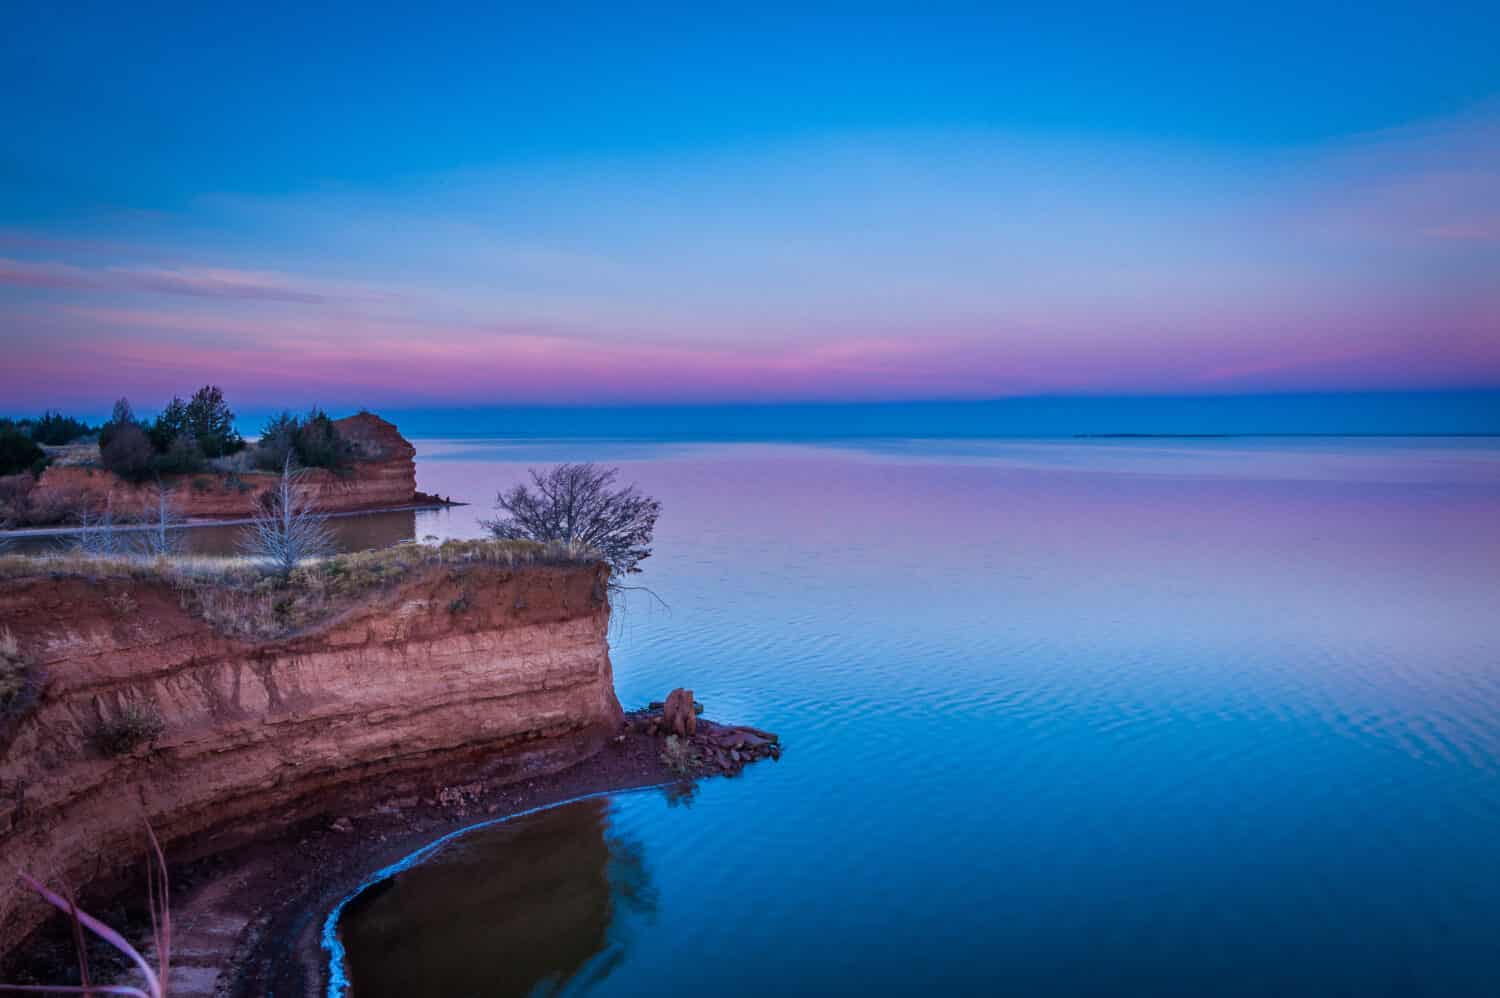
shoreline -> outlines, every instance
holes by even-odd
[[[494,777],[495,765],[508,759],[506,751],[466,753],[374,785],[351,784],[298,802],[282,827],[228,848],[214,849],[213,842],[231,830],[217,829],[167,847],[174,931],[170,993],[176,998],[251,998],[342,994],[332,985],[347,968],[330,978],[331,954],[325,947],[325,932],[343,906],[368,887],[422,860],[429,850],[472,830],[589,798],[654,791],[691,796],[699,780],[712,776],[739,777],[750,758],[724,771],[708,760],[685,775],[674,772],[663,760],[659,709],[628,711],[617,735],[592,736],[598,748],[585,758],[556,770],[543,769],[511,779]],[[30,954],[15,964],[42,979],[73,960],[68,928],[55,920],[40,928],[26,947]],[[137,886],[119,881],[82,900],[84,908],[131,906]],[[133,913],[131,923],[116,926],[132,939],[148,934],[143,912]],[[743,729],[699,719],[704,734]],[[173,853],[188,858],[173,863]]]
[[[473,830],[578,801],[616,794],[656,791],[691,796],[699,780],[713,776],[738,777],[750,760],[725,773],[707,764],[686,775],[674,773],[662,759],[663,738],[653,722],[661,712],[649,709],[627,712],[623,728],[592,755],[563,769],[486,788],[467,804],[442,803],[439,775],[429,771],[429,788],[415,804],[397,805],[384,793],[386,800],[320,823],[315,819],[279,838],[249,844],[238,876],[247,883],[231,896],[200,895],[188,900],[184,915],[197,915],[195,900],[210,901],[209,911],[220,914],[238,904],[253,909],[234,945],[224,949],[214,993],[225,998],[256,998],[263,995],[338,996],[348,990],[346,965],[330,976],[334,952],[325,947],[327,933],[346,904],[362,891],[423,860],[432,849]],[[269,860],[275,860],[273,877],[291,881],[274,888],[254,872]],[[732,726],[699,721],[708,730],[739,730]],[[182,998],[197,998],[197,991],[181,991]]]

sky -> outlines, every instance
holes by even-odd
[[[413,408],[1161,396],[1500,391],[1500,6],[1489,4],[1260,5],[1231,14],[1112,3],[889,7],[713,6],[373,5],[253,10],[215,6],[22,4],[8,8],[0,48],[0,411],[22,413],[53,405],[101,413],[121,394],[145,411],[211,381],[242,407]]]

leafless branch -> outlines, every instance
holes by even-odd
[[[285,460],[278,485],[265,498],[251,523],[245,528],[239,547],[248,556],[266,561],[283,575],[289,574],[303,561],[333,553],[336,546],[326,517],[315,512],[307,489],[300,483],[305,472],[294,468],[289,455]]]
[[[148,557],[170,557],[181,553],[185,545],[185,540],[182,530],[184,519],[178,510],[175,493],[158,482],[153,496],[146,501],[143,519],[149,526],[142,533],[141,548]]]
[[[80,529],[71,542],[76,552],[87,557],[109,557],[123,553],[124,543],[116,521],[111,496],[107,498],[102,510],[96,511],[87,507],[80,510],[77,517]]]
[[[612,488],[619,469],[599,467],[591,463],[560,464],[544,472],[530,470],[532,486],[518,485],[497,495],[496,509],[505,516],[480,522],[498,538],[558,542],[594,551],[611,566],[615,579],[640,571],[639,563],[651,554],[651,542],[661,503],[640,493],[634,485]]]

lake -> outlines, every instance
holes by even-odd
[[[632,994],[689,989],[757,997],[787,993],[1105,995],[1500,995],[1500,439],[878,440],[803,444],[418,440],[419,487],[477,504],[411,516],[415,536],[473,536],[494,492],[536,464],[583,459],[614,463],[665,507],[642,585],[617,611],[612,644],[620,699],[629,708],[689,685],[712,718],[779,731],[787,754],[734,780],[707,780],[687,799],[654,790],[594,799],[471,831],[355,901],[340,926],[356,995]]]

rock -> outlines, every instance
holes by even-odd
[[[352,821],[347,817],[340,817],[332,823],[330,827],[333,831],[346,834],[354,832],[354,827]]]
[[[697,732],[697,716],[694,710],[694,701],[692,691],[679,688],[669,694],[663,708],[663,723],[667,728],[681,737],[690,737]]]

